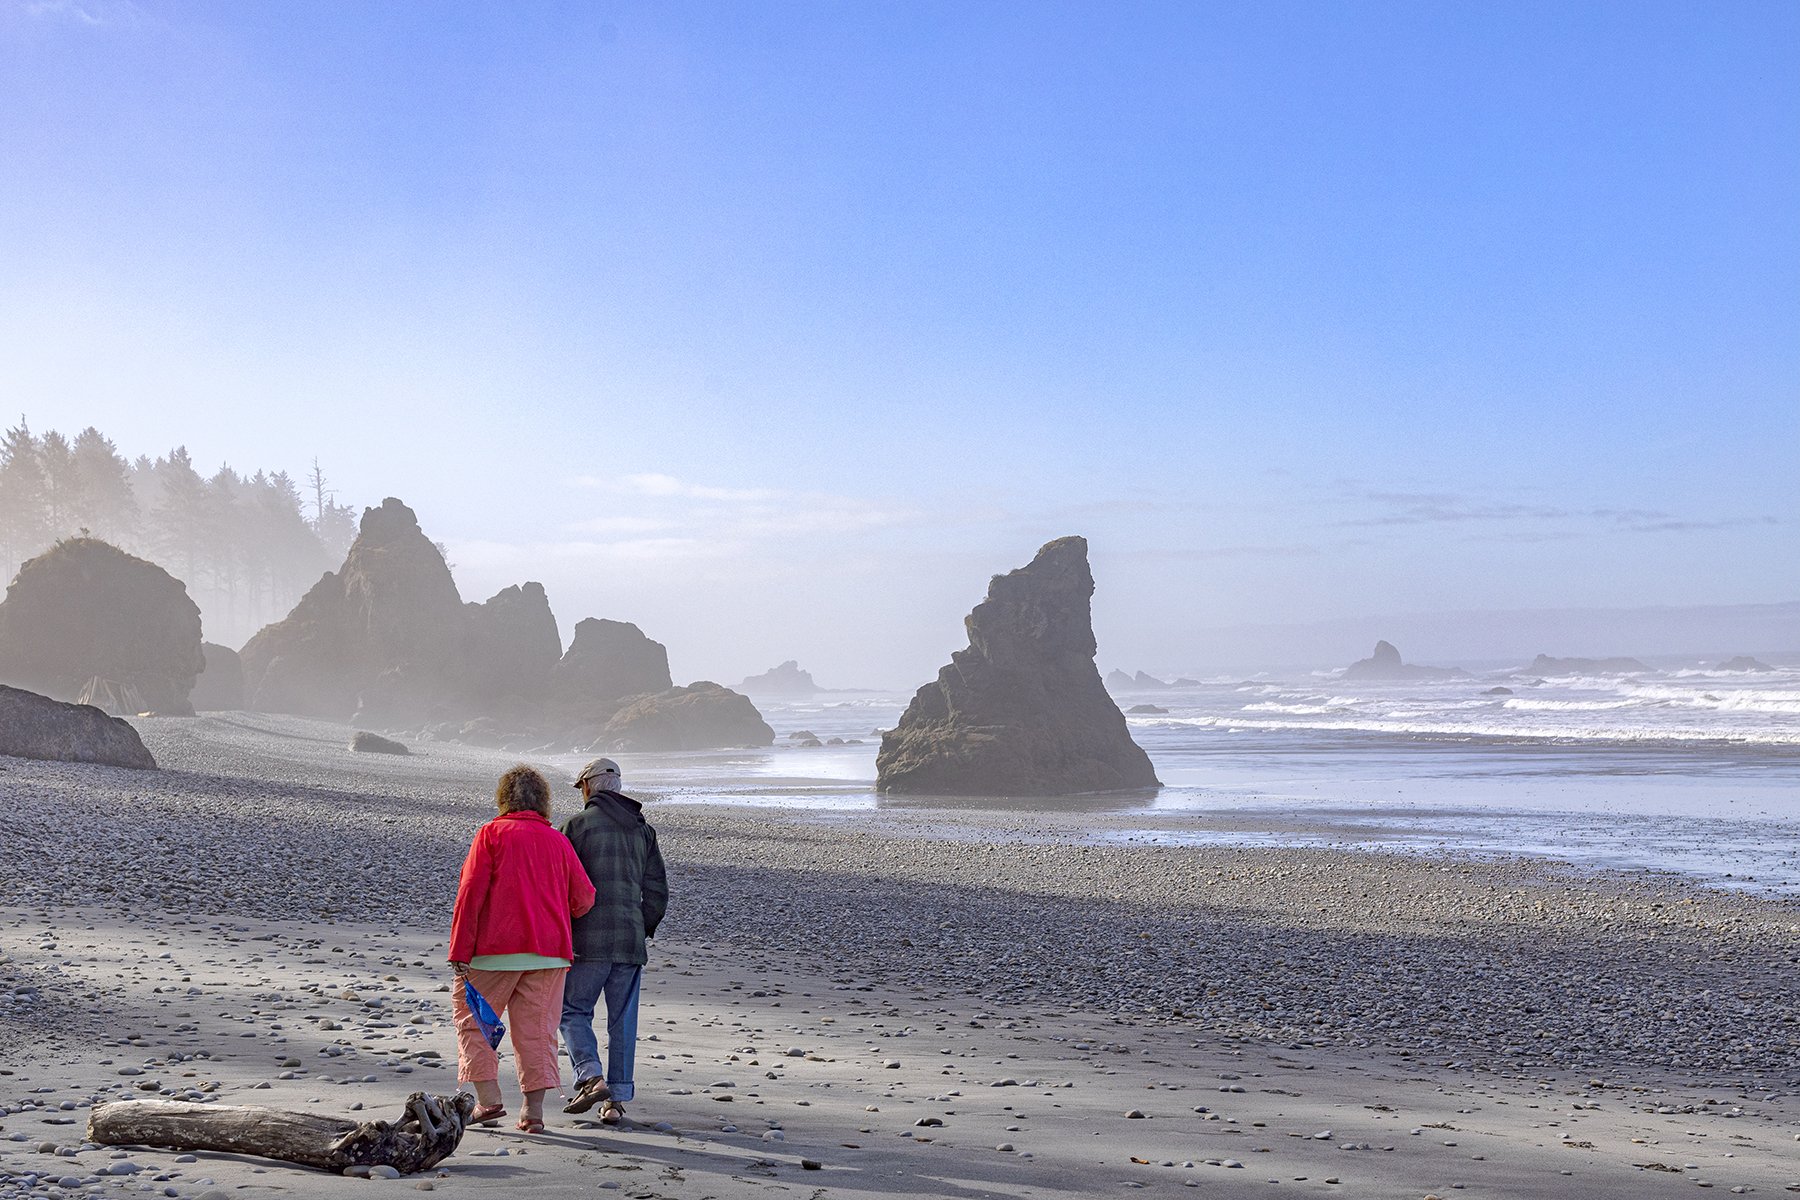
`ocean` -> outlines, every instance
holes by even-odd
[[[931,810],[955,811],[965,829],[970,815],[991,812],[997,829],[1032,809],[1092,813],[1094,841],[1311,845],[1481,855],[1526,855],[1598,867],[1671,872],[1751,892],[1800,893],[1800,665],[1739,672],[1670,664],[1632,675],[1517,676],[1496,670],[1456,681],[1349,683],[1331,674],[1206,679],[1193,686],[1115,693],[1120,706],[1155,705],[1166,712],[1127,714],[1133,735],[1150,755],[1165,786],[1158,792],[1044,801],[884,797],[874,791],[877,731],[894,725],[910,696],[896,693],[827,693],[805,700],[757,700],[779,739],[770,750],[641,758],[632,779],[675,801],[791,807],[844,818],[889,812],[928,822]],[[802,730],[829,744],[803,748],[790,735]]]

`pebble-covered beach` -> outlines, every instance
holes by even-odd
[[[930,1011],[944,1029],[1018,1022],[1107,1032],[1106,1070],[1138,1076],[1137,1090],[1219,1088],[1217,1063],[1306,1058],[1311,1092],[1329,1070],[1341,1104],[1367,1086],[1351,1070],[1443,1095],[1488,1089],[1584,1088],[1582,1105],[1624,1094],[1643,1118],[1691,1120],[1723,1102],[1781,1137],[1736,1151],[1751,1187],[1800,1185],[1800,1151],[1789,1093],[1800,1090],[1800,903],[1704,890],[1667,876],[1581,873],[1558,864],[1302,849],[1093,844],[1090,817],[898,810],[863,819],[657,803],[649,796],[671,870],[675,901],[657,947],[656,988],[673,1019],[722,1038],[720,1064],[747,1057],[719,1021],[789,1019],[800,990],[836,1022]],[[181,938],[220,937],[219,922],[267,932],[265,944],[235,938],[243,965],[293,1002],[273,971],[339,953],[384,953],[417,1037],[448,1026],[435,989],[457,868],[473,830],[491,814],[490,781],[512,760],[491,752],[432,745],[410,758],[351,755],[341,727],[238,713],[139,724],[164,769],[155,773],[0,759],[0,858],[8,867],[0,914],[0,1054],[3,1139],[13,1136],[33,1085],[117,1053],[123,1023],[139,1027],[198,984],[148,983],[159,960],[96,975],[71,948],[83,926],[163,937],[179,959]],[[1017,1179],[915,1194],[1006,1195],[1059,1187],[1022,1168]],[[1,1154],[0,1196],[49,1194],[46,1183]],[[693,1104],[657,1078],[654,1061],[640,1064],[641,1098],[659,1108]],[[192,1053],[230,1057],[198,1015],[182,1039]],[[1515,1180],[1501,1195],[1557,1194],[1558,1167],[1536,1192]],[[1041,1074],[1091,1075],[1041,1062]],[[1637,1187],[1656,1170],[1629,1163]],[[1153,1162],[1204,1161],[1172,1151]],[[200,1194],[174,1178],[169,1195]]]

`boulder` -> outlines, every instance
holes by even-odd
[[[748,697],[710,681],[699,681],[686,687],[674,687],[652,695],[638,696],[615,713],[602,730],[593,750],[669,751],[769,746],[776,737]]]
[[[1404,663],[1397,648],[1385,640],[1379,640],[1369,658],[1357,661],[1345,669],[1342,678],[1346,680],[1375,681],[1402,681],[1467,678],[1468,673],[1460,669],[1425,666]]]
[[[191,703],[197,711],[219,711],[238,710],[244,708],[244,693],[242,664],[236,651],[220,644],[205,642],[202,646],[205,665],[190,696]]]
[[[155,769],[157,765],[132,726],[91,706],[65,703],[27,690],[0,685],[0,755],[56,761],[99,764],[140,769]]]
[[[809,672],[799,668],[797,661],[789,660],[761,674],[744,678],[739,690],[752,695],[789,696],[804,697],[814,695],[820,691]]]
[[[1160,787],[1147,754],[1133,742],[1122,713],[1105,689],[1094,662],[1096,647],[1090,615],[1094,585],[1083,537],[1067,537],[1045,544],[1028,566],[991,579],[987,596],[964,620],[971,644],[955,653],[934,682],[920,688],[895,729],[883,735],[877,758],[878,788],[881,792],[944,795],[1042,796]]]
[[[192,716],[190,693],[203,668],[200,613],[183,584],[160,567],[92,537],[67,539],[22,565],[0,605],[0,680],[60,701],[73,701],[98,680],[96,694],[138,705],[130,710]]]
[[[353,752],[376,753],[403,756],[410,756],[411,750],[403,743],[366,731],[357,731],[352,738],[349,747]]]
[[[1126,710],[1127,714],[1142,715],[1162,715],[1167,714],[1169,710],[1154,704],[1137,704]]]
[[[602,726],[632,697],[667,692],[673,687],[665,646],[645,636],[635,624],[588,617],[577,624],[571,645],[549,674],[549,699],[556,716],[565,724]]]
[[[1648,666],[1635,658],[1625,657],[1595,658],[1555,658],[1540,653],[1530,665],[1523,669],[1523,673],[1539,676],[1620,674],[1644,673],[1651,671]]]
[[[413,510],[392,497],[363,512],[358,534],[340,570],[326,573],[286,618],[259,631],[240,652],[250,707],[341,721],[357,716],[359,723],[418,726],[428,714],[454,701],[463,666],[465,610],[443,555],[422,531]]]
[[[1774,669],[1770,666],[1752,657],[1746,656],[1737,656],[1719,664],[1717,670],[1725,672],[1767,672]]]

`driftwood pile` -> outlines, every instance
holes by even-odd
[[[400,1120],[357,1122],[348,1119],[250,1106],[228,1106],[171,1101],[131,1100],[103,1104],[91,1110],[86,1139],[99,1145],[132,1145],[183,1151],[216,1151],[285,1161],[335,1173],[366,1173],[370,1168],[386,1166],[406,1175],[429,1169],[456,1150],[476,1102],[467,1092],[448,1097],[416,1092],[409,1097]]]

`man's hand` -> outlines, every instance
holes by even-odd
[[[459,979],[466,979],[471,971],[470,964],[466,962],[453,962],[451,964],[454,976]]]

